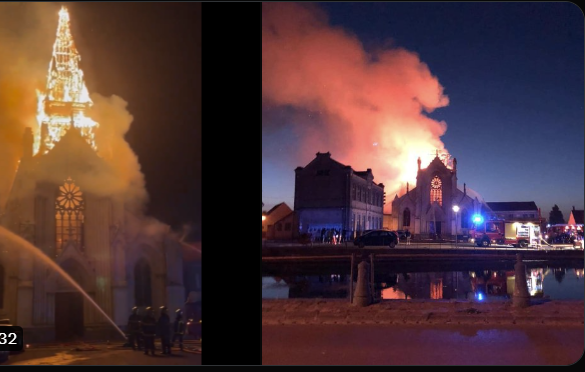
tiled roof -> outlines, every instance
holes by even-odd
[[[280,203],[276,205],[267,212],[266,215],[269,215],[274,211],[280,206],[283,204],[285,204],[284,202],[282,203]]]

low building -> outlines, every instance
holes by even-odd
[[[534,201],[527,202],[488,202],[486,203],[489,209],[486,213],[486,218],[512,220],[516,220],[520,222],[540,222],[541,217],[540,210],[536,205]]]
[[[269,239],[274,240],[291,240],[297,237],[298,225],[296,221],[295,214],[292,210],[291,212],[273,224],[273,228],[268,232]]]
[[[328,231],[334,230],[341,234],[347,239],[360,235],[365,230],[382,228],[383,221],[384,185],[375,183],[372,170],[358,171],[331,158],[331,153],[317,153],[315,158],[306,167],[296,167],[295,172],[295,196],[294,209],[299,223],[299,232],[303,234],[307,233],[317,239]]]
[[[523,223],[531,223],[540,226],[541,232],[545,232],[547,229],[547,225],[546,218],[542,217],[541,214],[540,207],[539,209],[533,200],[528,202],[487,202],[486,205],[490,208],[485,213],[486,218],[498,219],[502,220],[515,221]]]
[[[266,239],[270,240],[279,239],[276,237],[282,237],[286,228],[285,224],[287,223],[286,218],[290,216],[293,212],[291,208],[284,202],[276,205],[267,212],[262,214],[262,239]],[[292,224],[290,230],[292,233]]]

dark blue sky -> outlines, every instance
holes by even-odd
[[[558,204],[567,220],[572,206],[583,210],[584,202],[584,35],[584,17],[582,11],[572,3],[414,3],[321,3],[320,7],[328,14],[330,23],[356,35],[367,51],[391,45],[417,53],[443,87],[450,102],[447,107],[437,109],[427,116],[447,123],[447,131],[441,138],[449,152],[458,159],[458,180],[477,191],[488,201],[535,201],[546,217],[554,204]],[[294,188],[294,167],[307,164],[292,164],[287,157],[287,149],[296,145],[290,126],[299,110],[290,109],[275,111],[263,106],[263,200],[267,208],[283,200],[292,207]],[[311,160],[318,148],[306,157]]]

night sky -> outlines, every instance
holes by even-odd
[[[328,18],[327,25],[356,38],[366,53],[400,47],[417,54],[443,88],[449,102],[445,107],[437,103],[433,112],[423,114],[436,121],[445,121],[446,130],[440,139],[450,154],[458,159],[458,181],[480,193],[486,201],[535,201],[547,219],[553,204],[558,204],[567,220],[572,206],[584,209],[584,59],[583,13],[574,3],[544,3],[322,3],[317,6]],[[345,158],[343,142],[353,142],[348,137],[336,138],[333,122],[340,111],[321,116],[329,106],[318,103],[307,104],[296,98],[280,95],[281,104],[263,102],[262,137],[262,197],[266,210],[283,201],[293,207],[294,167],[307,165],[318,151],[324,152],[333,147],[332,158]],[[362,170],[354,164],[375,164],[373,152],[358,160],[354,153],[345,163]],[[331,80],[344,80],[341,69]],[[360,131],[368,132],[368,124],[363,122]],[[335,146],[325,135],[335,137]],[[397,125],[387,136],[396,135]],[[308,137],[314,147],[306,146]],[[375,176],[381,172],[372,166]],[[330,128],[320,132],[320,126]],[[333,61],[331,69],[337,68]]]
[[[183,223],[191,223],[195,227],[190,238],[200,240],[201,206],[201,3],[72,3],[67,5],[70,12],[72,33],[82,59],[81,64],[89,91],[98,93],[105,96],[118,95],[128,102],[128,111],[135,117],[126,138],[139,159],[146,181],[146,187],[150,197],[148,214],[166,223],[179,228]],[[55,14],[55,30],[58,19]]]

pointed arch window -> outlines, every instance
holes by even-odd
[[[56,255],[59,255],[70,240],[82,251],[84,250],[83,238],[84,232],[84,203],[83,194],[79,188],[69,176],[63,185],[59,186],[58,196],[56,198],[55,202],[56,250]]]
[[[442,206],[442,182],[438,176],[434,176],[431,182],[430,195],[430,201],[431,203],[436,202],[441,206]]]
[[[461,213],[461,228],[468,228],[469,226],[469,218],[467,209],[463,209]]]
[[[403,226],[410,226],[410,212],[409,208],[406,208],[403,213]]]

